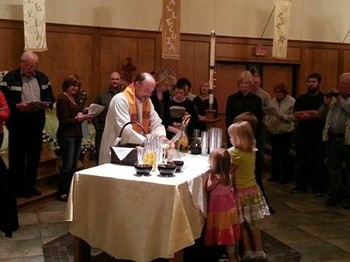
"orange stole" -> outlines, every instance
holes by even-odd
[[[136,103],[135,91],[135,87],[133,83],[126,88],[123,92],[127,99],[129,104],[130,121],[139,123],[139,120]],[[143,102],[142,123],[141,123],[146,133],[149,133],[150,119],[150,101],[149,99],[144,102]],[[143,133],[141,129],[138,125],[132,124],[133,130],[141,134]]]

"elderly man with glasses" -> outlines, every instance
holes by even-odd
[[[40,196],[41,192],[36,187],[36,182],[40,159],[42,139],[42,134],[45,123],[45,112],[54,103],[54,98],[50,82],[47,76],[43,73],[37,70],[39,59],[37,55],[31,51],[25,51],[22,55],[20,61],[20,67],[6,74],[1,83],[1,88],[6,98],[10,108],[11,114],[6,123],[9,133],[9,145],[8,149],[9,157],[9,169],[10,173],[13,178],[17,196],[27,198],[34,196]]]

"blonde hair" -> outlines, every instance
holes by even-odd
[[[229,186],[230,182],[230,166],[231,168],[230,156],[229,152],[224,148],[213,149],[209,156],[209,160],[211,167],[211,172],[214,174],[222,174],[224,177],[224,184]]]
[[[234,123],[228,127],[228,133],[230,137],[230,139],[233,145],[238,149],[245,152],[251,152],[256,151],[254,136],[254,134],[251,125],[246,121],[239,121]]]
[[[241,72],[239,76],[238,77],[237,83],[239,84],[240,83],[245,80],[249,82],[251,86],[253,83],[253,77],[252,73],[248,70],[244,70],[246,71]]]
[[[163,67],[156,71],[155,74],[156,85],[167,85],[172,86],[176,84],[176,76],[173,70],[169,68],[165,67]]]

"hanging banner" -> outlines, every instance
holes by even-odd
[[[23,0],[23,12],[24,30],[24,34],[25,46],[24,50],[29,50],[37,52],[43,51],[47,51],[46,36],[46,25],[45,4],[45,0]]]
[[[274,29],[273,46],[272,51],[272,57],[283,59],[287,58],[287,51],[288,45],[287,47],[289,28],[290,15],[290,11],[292,0],[275,0],[275,6]]]
[[[162,13],[162,59],[180,59],[180,0],[163,0]]]

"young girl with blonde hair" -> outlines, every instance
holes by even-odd
[[[240,261],[238,255],[236,242],[237,242],[240,236],[240,232],[237,209],[236,203],[234,198],[234,194],[230,177],[230,156],[227,150],[223,148],[219,148],[212,151],[209,156],[209,160],[211,168],[211,172],[206,183],[206,190],[209,194],[208,203],[207,222],[206,227],[204,245],[225,245],[228,256],[230,262],[235,262]]]
[[[241,229],[241,235],[243,250],[242,261],[253,260],[251,259],[267,260],[267,256],[262,247],[261,232],[257,224],[257,221],[270,214],[268,207],[261,191],[255,180],[255,155],[256,149],[255,145],[254,134],[250,124],[246,121],[239,121],[229,126],[228,131],[230,138],[230,140],[234,147],[230,149],[231,163],[231,168],[236,196],[239,218]]]

